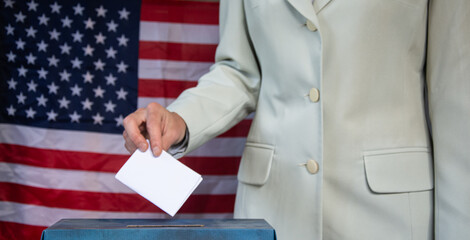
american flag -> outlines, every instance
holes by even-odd
[[[165,213],[114,179],[115,174],[129,156],[123,146],[122,133],[122,118],[137,108],[155,101],[167,107],[185,88],[195,86],[199,77],[208,71],[213,61],[218,38],[218,2],[177,1],[165,0],[117,1],[3,0],[0,6],[0,239],[39,239],[42,230],[62,218],[168,218]],[[236,175],[245,139],[251,120],[247,119],[227,132],[180,160],[204,176],[203,181],[176,216],[178,218],[232,218],[237,183]]]

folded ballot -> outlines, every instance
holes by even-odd
[[[174,158],[164,150],[158,158],[154,156],[149,147],[147,151],[143,152],[137,149],[114,177],[173,217],[202,180],[201,175],[192,170]]]

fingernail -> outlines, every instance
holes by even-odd
[[[155,156],[159,156],[160,154],[160,148],[157,146],[153,148],[153,153]]]
[[[147,144],[143,143],[139,144],[139,150],[141,151],[145,151],[147,147]]]

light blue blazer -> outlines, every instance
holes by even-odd
[[[420,240],[437,239],[467,239],[470,235],[470,29],[470,0],[316,0],[313,7],[310,0],[221,0],[220,34],[221,40],[216,55],[216,64],[200,80],[198,86],[183,93],[168,109],[181,115],[187,124],[190,135],[188,152],[236,124],[250,113],[256,111],[246,144],[238,176],[239,182],[234,216],[241,218],[264,218],[275,227],[279,239],[367,240],[408,239]]]

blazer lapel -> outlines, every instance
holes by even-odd
[[[314,0],[314,2],[313,6],[315,10],[316,13],[318,14],[326,5],[332,1],[333,0]]]
[[[312,4],[311,0],[287,0],[293,7],[307,19],[311,21],[318,29],[319,25],[317,16],[313,5]],[[314,0],[317,1],[319,0]]]

